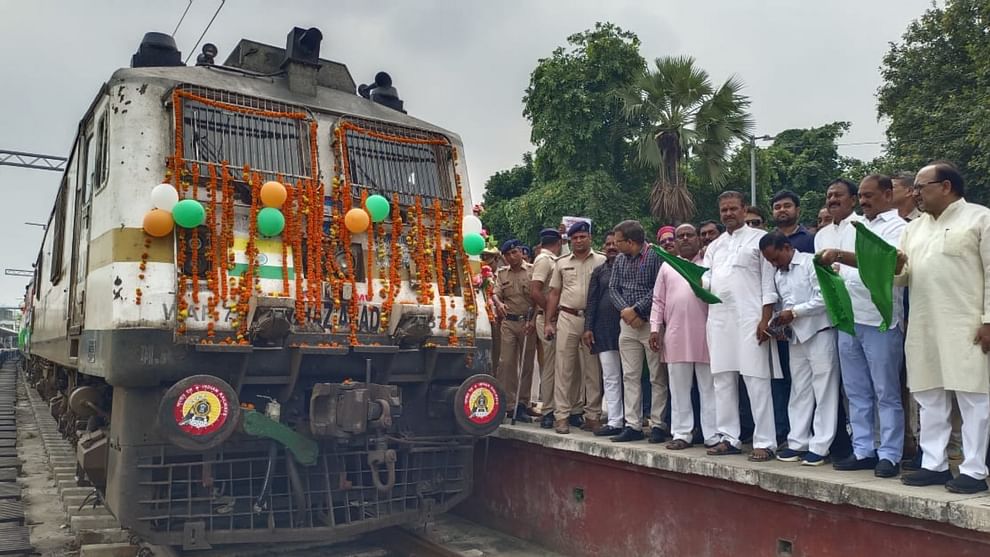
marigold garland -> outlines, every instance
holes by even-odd
[[[444,216],[439,199],[435,198],[433,202],[434,247],[434,254],[436,273],[437,292],[441,297],[445,294],[443,264],[443,245],[442,224],[444,220]],[[440,305],[443,306],[442,300]]]
[[[368,240],[368,245],[366,259],[366,297],[370,302],[374,297],[373,281],[374,265],[375,233],[375,223],[371,223],[368,228],[367,234]],[[365,188],[361,194],[361,206],[365,208],[368,196],[368,192]]]
[[[213,337],[215,333],[215,322],[219,317],[217,310],[218,292],[217,283],[219,272],[216,262],[217,226],[216,216],[217,206],[217,177],[215,165],[211,163],[208,167],[209,179],[207,193],[208,201],[207,212],[207,225],[210,238],[210,249],[206,250],[206,259],[209,270],[207,277],[207,287],[209,292],[208,303],[208,337]]]
[[[305,298],[303,294],[303,279],[302,236],[301,217],[302,185],[301,181],[297,180],[293,189],[287,188],[288,194],[286,202],[291,208],[287,213],[287,233],[291,239],[293,251],[295,274],[294,289],[295,303],[295,318],[300,325],[304,324],[306,319],[305,310]]]
[[[190,265],[191,269],[190,272],[191,292],[194,310],[198,307],[199,301],[199,250],[200,246],[199,231],[199,227],[191,228],[191,238],[188,246],[191,250]],[[198,202],[199,166],[197,163],[192,163],[191,167],[192,181],[192,199]]]

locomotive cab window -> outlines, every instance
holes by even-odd
[[[50,274],[50,278],[53,286],[59,283],[63,273],[65,234],[65,224],[67,209],[68,180],[64,176],[57,196],[55,211],[52,222],[50,224],[53,230],[52,260]]]
[[[453,165],[450,143],[443,135],[399,126],[355,119],[350,119],[342,123],[346,130],[347,160],[350,180],[356,187],[368,189],[370,193],[399,194],[400,204],[413,205],[416,195],[427,199],[454,200]],[[364,130],[371,130],[371,134],[347,127],[347,123],[355,124]]]
[[[197,96],[181,100],[183,156],[190,161],[216,164],[226,161],[235,175],[239,176],[241,168],[247,163],[253,171],[261,172],[271,178],[281,175],[293,181],[313,175],[310,156],[310,129],[308,120],[291,119],[247,113],[225,107],[242,107],[272,112],[287,112],[299,110],[275,102],[218,91],[191,88],[182,90]],[[198,99],[207,99],[216,103],[209,104]]]

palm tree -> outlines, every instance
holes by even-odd
[[[657,170],[657,177],[652,187],[650,201],[652,215],[664,222],[680,222],[694,217],[695,205],[686,183],[684,165],[692,157],[706,179],[717,188],[724,185],[727,154],[734,141],[748,138],[753,124],[748,111],[749,99],[740,93],[744,83],[735,77],[730,77],[717,89],[713,87],[709,74],[696,65],[693,56],[661,57],[655,60],[655,70],[646,69],[634,86],[623,94],[624,113],[641,131],[638,140],[637,162]]]

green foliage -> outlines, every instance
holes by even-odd
[[[523,155],[523,164],[515,166],[508,170],[501,170],[492,175],[485,184],[485,192],[483,201],[486,206],[500,201],[509,200],[524,194],[531,188],[534,178],[534,167],[532,154],[528,152]]]
[[[525,93],[523,115],[532,122],[531,140],[536,146],[536,170],[541,179],[555,178],[570,172],[580,173],[602,169],[617,177],[622,176],[628,153],[626,142],[629,132],[621,111],[621,103],[614,92],[631,84],[642,71],[645,63],[639,52],[640,41],[636,35],[610,23],[596,23],[595,28],[567,37],[568,48],[558,47],[549,58],[540,59],[530,78],[530,83]]]
[[[816,212],[824,205],[824,194],[828,183],[837,178],[843,177],[856,181],[873,171],[874,164],[842,156],[838,152],[837,142],[849,128],[849,122],[834,122],[818,127],[803,129],[790,129],[779,132],[770,146],[756,150],[757,205],[769,211],[770,200],[775,193],[784,189],[794,191],[802,200],[802,222],[813,222]],[[743,192],[748,196],[750,189],[750,144],[744,144],[734,154],[728,166],[726,188]],[[711,218],[717,217],[717,210],[713,210]]]
[[[934,6],[910,24],[899,43],[892,44],[882,63],[881,72],[883,82],[878,92],[878,115],[888,120],[888,155],[883,163],[888,169],[898,168],[915,171],[933,159],[948,159],[958,164],[967,178],[967,198],[986,204],[990,201],[990,106],[987,92],[990,85],[990,36],[986,31],[990,26],[990,0],[948,0],[943,7]]]
[[[747,138],[753,123],[748,112],[749,99],[740,93],[744,85],[738,78],[731,77],[718,87],[714,86],[708,73],[697,65],[692,57],[684,56],[656,58],[653,70],[646,70],[633,86],[622,93],[624,112],[631,122],[639,125],[636,143],[638,147],[636,160],[657,172],[651,196],[650,208],[653,215],[659,218],[676,222],[693,218],[696,205],[687,189],[685,166],[691,160],[698,174],[706,182],[720,187],[724,182],[727,155],[734,142]]]
[[[647,191],[644,187],[638,191],[626,192],[610,174],[602,170],[580,174],[571,174],[541,183],[525,194],[508,202],[498,204],[494,209],[486,208],[484,218],[491,231],[497,225],[500,238],[518,238],[531,245],[537,241],[539,229],[559,224],[562,216],[583,216],[592,219],[594,235],[599,241],[604,231],[610,229],[620,221],[642,215],[646,202]],[[640,220],[651,231],[656,225],[650,218]]]

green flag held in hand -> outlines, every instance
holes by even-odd
[[[819,282],[820,288],[826,307],[827,315],[834,326],[839,330],[851,335],[855,335],[853,312],[851,298],[841,276],[830,267],[822,264],[816,255],[814,259],[814,268]]]
[[[687,281],[697,297],[708,304],[723,303],[720,299],[712,293],[701,286],[701,277],[708,269],[702,266],[697,265],[685,259],[673,255],[655,245],[651,247],[663,261],[673,269]]]
[[[893,281],[896,267],[897,255],[897,249],[869,230],[865,224],[857,222],[853,224],[856,228],[855,252],[860,279],[869,292],[871,299],[881,316],[883,321],[878,329],[882,332],[887,331],[892,320],[893,310]]]

